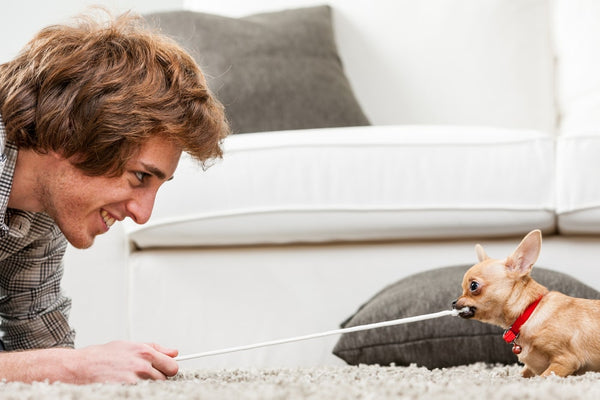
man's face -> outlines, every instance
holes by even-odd
[[[84,174],[63,157],[58,163],[58,167],[47,173],[40,183],[44,194],[43,205],[44,211],[52,217],[70,243],[77,248],[86,248],[91,246],[96,235],[107,232],[115,221],[120,221],[128,217],[140,225],[147,222],[151,215],[157,190],[164,182],[172,177],[179,161],[181,150],[164,138],[156,137],[149,140],[127,164],[123,175],[116,177],[107,177],[103,176],[91,177]]]

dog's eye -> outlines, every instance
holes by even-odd
[[[475,281],[472,281],[470,284],[470,291],[473,292],[477,291],[479,288],[479,283]]]

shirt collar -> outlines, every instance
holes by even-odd
[[[9,230],[9,226],[8,216],[9,212],[8,207],[8,203],[13,181],[14,174],[18,151],[17,146],[7,140],[7,134],[1,115],[0,116],[0,233],[6,234]]]

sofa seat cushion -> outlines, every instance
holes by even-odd
[[[554,229],[554,142],[550,135],[535,131],[449,126],[379,126],[272,132],[230,136],[224,142],[224,158],[204,172],[195,161],[183,156],[173,181],[165,184],[157,196],[153,217],[145,226],[126,225],[130,239],[137,247],[201,246],[396,239],[412,239],[507,235],[524,233],[533,228]]]

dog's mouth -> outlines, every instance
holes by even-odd
[[[476,307],[468,306],[463,308],[464,311],[461,311],[458,315],[459,317],[467,319],[474,317],[476,309]]]

